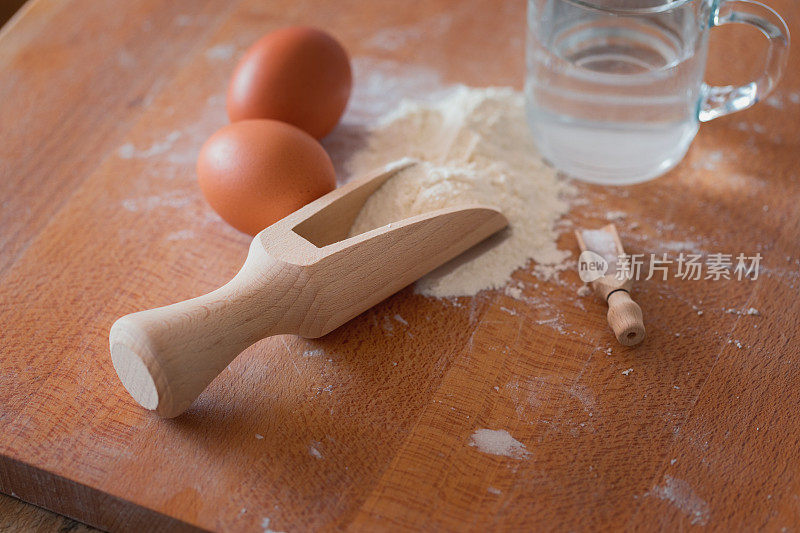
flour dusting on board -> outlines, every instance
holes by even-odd
[[[127,143],[120,146],[117,152],[119,156],[124,159],[141,158],[147,158],[167,153],[172,149],[173,145],[181,136],[181,131],[173,131],[163,140],[155,143],[147,148],[141,149],[137,149],[133,143]]]
[[[470,445],[478,448],[481,452],[489,454],[509,457],[517,459],[524,459],[530,454],[526,449],[525,445],[511,436],[508,431],[504,430],[478,429],[471,435]]]
[[[268,517],[264,517],[261,524],[262,530],[263,533],[284,533],[279,531],[273,530],[270,526],[271,519]]]
[[[417,65],[367,57],[357,57],[352,60],[354,79],[353,92],[347,112],[342,120],[343,124],[360,125],[374,122],[397,107],[400,102],[411,95],[424,95],[435,99],[443,89],[440,71]],[[326,144],[335,139],[327,138]]]
[[[512,273],[534,259],[538,274],[548,278],[571,254],[556,247],[556,223],[569,209],[570,187],[555,176],[555,171],[544,163],[534,146],[525,121],[523,95],[510,88],[469,88],[461,86],[445,92],[434,102],[403,101],[398,109],[382,118],[370,128],[365,147],[351,156],[346,165],[350,175],[361,175],[406,157],[418,160],[417,164],[401,171],[370,197],[351,228],[353,235],[411,216],[450,206],[480,204],[497,207],[510,220],[508,228],[419,281],[416,288],[424,295],[439,297],[468,296],[485,289],[500,289],[510,281]]]
[[[669,502],[686,514],[690,516],[692,525],[706,525],[710,515],[708,503],[697,495],[687,481],[675,478],[669,475],[665,475],[663,484],[655,487],[646,494]]]
[[[309,454],[313,457],[319,460],[323,460],[323,456],[319,449],[320,445],[321,447],[321,442],[317,441],[313,441],[309,446]]]

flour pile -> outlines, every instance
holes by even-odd
[[[478,429],[472,434],[469,445],[477,447],[481,452],[489,454],[505,456],[520,459],[528,458],[529,453],[524,444],[512,437],[507,430]]]
[[[509,220],[509,227],[478,246],[423,278],[417,284],[417,290],[426,296],[445,297],[473,295],[481,290],[501,288],[510,281],[512,273],[533,259],[542,273],[563,262],[570,254],[556,247],[556,223],[568,210],[569,186],[558,179],[554,171],[544,163],[533,145],[525,120],[522,94],[509,88],[468,88],[463,86],[445,93],[436,101],[427,103],[404,101],[396,111],[383,117],[370,129],[366,147],[356,152],[346,164],[350,175],[361,175],[408,156],[421,162],[398,173],[370,197],[351,228],[352,236],[407,217],[446,207],[468,204],[483,204],[498,208]]]

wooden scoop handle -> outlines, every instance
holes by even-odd
[[[164,307],[126,315],[115,322],[110,331],[110,349],[114,366],[123,384],[137,402],[147,409],[155,410],[161,417],[173,417],[183,412],[210,383],[241,351],[262,338],[279,333],[288,307],[282,302],[291,285],[279,263],[267,255],[255,239],[245,264],[237,275],[224,286],[206,295]]]
[[[643,315],[640,306],[632,300],[627,290],[621,289],[611,292],[608,296],[607,301],[609,309],[607,315],[608,322],[612,329],[618,341],[625,346],[632,346],[641,342],[645,337],[645,330],[643,322]]]

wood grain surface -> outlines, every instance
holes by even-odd
[[[633,349],[618,345],[608,327],[604,302],[575,294],[581,283],[573,270],[546,281],[535,276],[533,265],[514,274],[515,290],[442,301],[403,291],[317,341],[282,335],[259,343],[240,355],[184,415],[169,421],[136,406],[116,378],[108,351],[108,329],[118,316],[206,293],[231,278],[245,258],[250,238],[228,227],[205,205],[195,181],[194,162],[202,141],[225,123],[223,97],[229,73],[248,44],[274,28],[297,22],[326,28],[341,40],[353,57],[357,85],[345,121],[325,142],[343,179],[348,153],[364,142],[364,116],[396,104],[400,94],[417,95],[450,84],[523,86],[524,2],[486,0],[405,2],[223,1],[36,2],[5,26],[0,35],[0,192],[0,491],[93,525],[112,530],[541,530],[653,529],[794,530],[800,526],[798,471],[800,464],[799,378],[800,186],[800,54],[792,51],[785,78],[772,98],[750,110],[703,125],[685,161],[662,179],[624,189],[577,185],[579,199],[564,225],[560,247],[578,252],[571,227],[600,226],[612,218],[629,253],[760,253],[763,258],[758,280],[639,281],[633,296],[643,309],[648,338]],[[740,27],[713,29],[708,79],[717,84],[744,82],[756,73],[765,47],[756,32]],[[528,453],[510,458],[484,453],[469,441],[477,429],[507,430]],[[800,36],[800,6],[792,0],[772,0],[795,34]]]
[[[91,533],[98,530],[88,525],[78,523],[74,520],[29,504],[4,494],[0,494],[0,531],[26,532],[31,531],[41,532],[56,531],[63,533]]]

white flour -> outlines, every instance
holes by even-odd
[[[480,89],[458,87],[431,103],[404,101],[396,111],[383,117],[370,130],[365,147],[355,153],[347,162],[348,174],[362,175],[391,162],[407,157],[418,159],[421,163],[402,171],[383,186],[368,200],[351,229],[353,235],[414,215],[450,206],[479,203],[499,208],[509,220],[509,228],[420,280],[417,285],[418,291],[429,296],[444,297],[473,295],[481,290],[501,288],[511,279],[512,273],[533,259],[537,264],[537,271],[546,276],[569,256],[569,252],[557,249],[555,224],[568,210],[568,188],[542,160],[534,147],[525,122],[522,95],[510,88],[492,88]]]
[[[494,455],[499,455],[519,459],[524,459],[530,454],[526,449],[525,445],[511,436],[508,431],[504,430],[478,429],[471,436],[470,441],[470,445],[478,448],[481,452]]]
[[[653,496],[671,503],[690,517],[692,525],[706,525],[710,516],[710,511],[708,503],[697,495],[689,484],[689,483],[681,479],[674,478],[669,475],[665,475],[663,484],[655,487],[645,495],[649,496]]]

